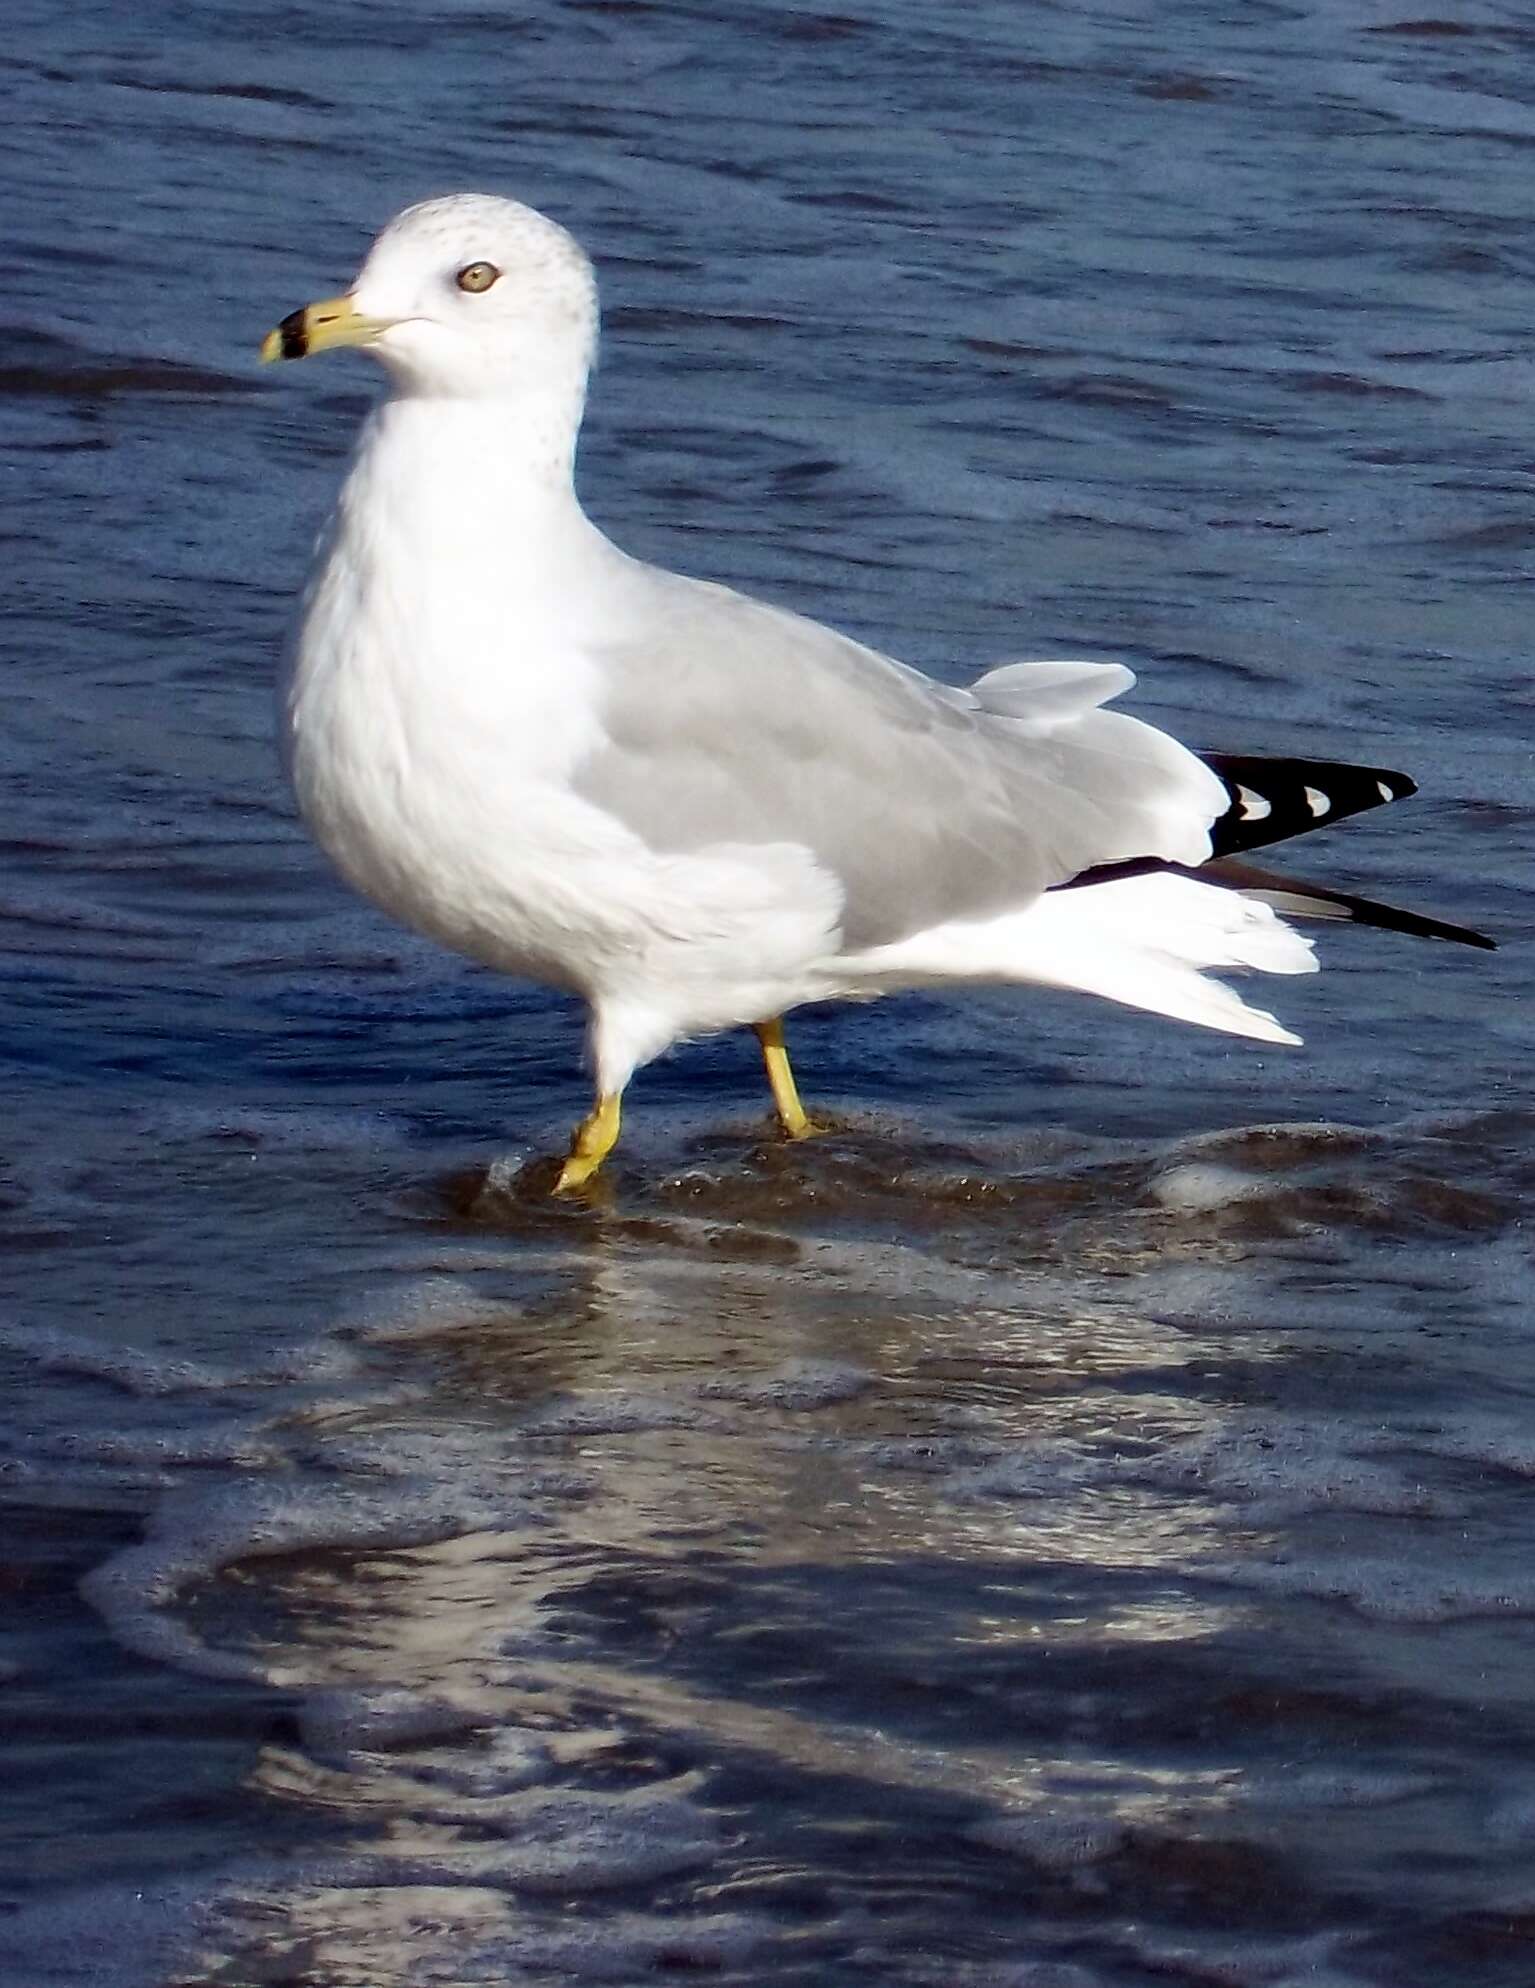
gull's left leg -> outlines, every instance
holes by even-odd
[[[621,1092],[613,1091],[600,1094],[593,1109],[577,1128],[567,1157],[553,1189],[554,1195],[564,1195],[580,1189],[590,1181],[612,1149],[619,1135],[621,1111]]]
[[[807,1137],[816,1130],[803,1109],[788,1057],[781,1018],[777,1018],[753,1025],[761,1046],[768,1080],[781,1126],[786,1136],[795,1139]]]

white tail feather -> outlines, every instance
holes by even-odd
[[[1209,971],[1248,969],[1281,974],[1313,973],[1318,967],[1311,943],[1284,923],[1269,906],[1186,876],[1155,873],[1046,894],[1026,909],[991,920],[940,926],[839,963],[854,970],[855,984],[893,986],[961,979],[1020,981],[1078,990],[1216,1030],[1289,1045],[1300,1041],[1272,1015],[1247,1004],[1232,989],[1202,976]]]

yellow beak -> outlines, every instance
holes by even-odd
[[[388,327],[388,321],[369,318],[357,312],[350,296],[343,295],[317,301],[289,314],[263,341],[259,352],[263,363],[300,358],[334,347],[365,345]]]

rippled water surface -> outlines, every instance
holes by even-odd
[[[1535,1981],[1535,1373],[1523,1204],[1535,1176],[1529,952],[1533,30],[1515,5],[1163,4],[588,0],[307,7],[15,2],[0,66],[8,179],[0,417],[8,472],[1,1175],[0,1976],[8,1988],[325,1988],[686,1979],[954,1988],[1453,1988]],[[253,346],[277,315],[345,280],[374,228],[405,200],[465,185],[516,193],[559,214],[599,257],[608,333],[582,462],[590,508],[632,550],[787,601],[947,675],[1020,653],[1123,658],[1141,674],[1135,706],[1203,746],[1355,756],[1415,773],[1421,797],[1315,839],[1296,867],[1493,929],[1500,953],[1324,931],[1325,972],[1271,993],[1307,1047],[1276,1051],[1057,996],[914,997],[798,1019],[801,1079],[838,1129],[801,1150],[773,1142],[749,1040],[689,1047],[641,1076],[609,1193],[591,1208],[542,1204],[518,1179],[583,1107],[574,1011],[432,952],[341,895],[297,829],[272,761],[268,687],[287,612],[373,374],[355,357],[260,376]]]

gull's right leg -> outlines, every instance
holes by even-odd
[[[622,1096],[635,1069],[665,1048],[677,1033],[661,1006],[632,995],[623,1000],[593,995],[588,1018],[586,1060],[594,1076],[595,1106],[577,1127],[552,1193],[562,1196],[578,1192],[591,1181],[611,1152],[619,1137]]]
[[[611,1151],[619,1135],[621,1111],[621,1092],[613,1091],[600,1094],[592,1110],[576,1129],[568,1155],[552,1191],[556,1195],[565,1195],[579,1190],[591,1180]]]

